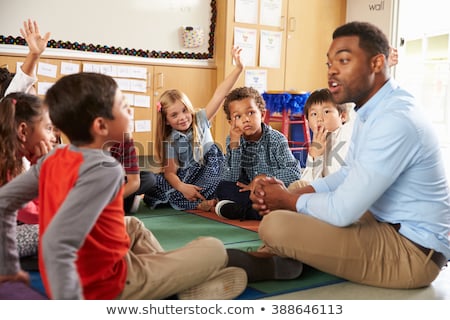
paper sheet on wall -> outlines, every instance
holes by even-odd
[[[128,78],[143,79],[147,79],[147,69],[144,67],[140,67],[126,66],[122,65],[117,67],[117,76],[119,77]]]
[[[62,61],[61,64],[61,74],[66,75],[78,73],[80,70],[80,65],[76,63],[71,63]]]
[[[100,73],[100,65],[97,64],[85,63],[83,65],[83,72],[91,72]]]
[[[143,80],[124,79],[120,78],[114,78],[114,79],[118,85],[119,89],[123,91],[143,92],[147,92],[147,82]],[[129,101],[131,103],[135,101]]]
[[[249,67],[256,66],[255,55],[256,57],[256,41],[257,29],[240,28],[236,27],[234,29],[234,45],[242,48],[241,58],[245,66]]]
[[[147,79],[147,69],[143,67],[129,67],[130,71],[130,77],[132,78],[143,79]]]
[[[45,95],[47,91],[54,83],[52,82],[38,82],[37,89],[38,96],[39,95]]]
[[[83,66],[83,72],[95,72],[104,74],[108,75],[112,77],[130,78],[139,79],[147,79],[147,70],[145,67],[141,67],[121,65],[118,66],[110,64],[102,64],[85,63]]]
[[[131,89],[131,85],[130,81],[132,80],[128,79],[114,78],[114,79],[118,85],[119,89],[123,91],[132,91]],[[133,101],[130,101],[130,103],[134,103],[134,99]]]
[[[130,91],[141,92],[147,92],[147,82],[142,80],[135,80],[131,79],[130,82]]]
[[[236,0],[235,3],[235,22],[241,23],[256,24],[257,24],[258,14],[258,0]]]
[[[269,31],[265,30],[261,30],[260,45],[260,66],[270,68],[280,68],[281,54],[282,36],[282,32]]]
[[[123,92],[124,98],[125,96],[126,101],[130,106],[134,106],[134,94],[128,93]]]
[[[150,132],[151,130],[151,120],[136,120],[134,121],[135,127],[135,132]]]
[[[267,91],[267,70],[263,69],[255,69],[251,70],[246,70],[245,73],[245,86],[248,87],[253,87],[261,93]]]
[[[263,25],[273,26],[277,27],[281,26],[282,0],[261,0],[260,20],[260,24]]]
[[[150,96],[146,95],[135,95],[134,98],[134,106],[136,107],[140,107],[149,108],[150,106]]]
[[[100,73],[113,77],[116,77],[117,75],[117,66],[108,64],[101,64],[103,65],[99,65],[100,71]]]
[[[55,78],[56,78],[57,72],[57,65],[46,63],[40,62],[38,63],[38,67],[37,74],[40,75]]]

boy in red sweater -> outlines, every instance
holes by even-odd
[[[177,294],[180,299],[232,299],[242,293],[247,283],[246,271],[235,267],[226,268],[227,256],[224,246],[218,239],[207,237],[197,239],[183,247],[169,252],[164,251],[158,241],[142,222],[132,216],[124,218],[123,201],[124,173],[122,165],[110,155],[109,148],[113,142],[121,141],[128,128],[130,112],[123,95],[111,77],[93,73],[78,73],[61,78],[47,92],[45,102],[48,106],[52,121],[70,140],[70,144],[56,148],[27,171],[0,189],[0,281],[29,281],[29,276],[20,269],[15,236],[16,210],[23,204],[39,196],[40,222],[40,233],[39,262],[44,286],[49,297],[55,299],[161,299]]]

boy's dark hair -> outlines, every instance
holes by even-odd
[[[305,103],[304,109],[303,111],[306,118],[307,120],[308,118],[309,111],[312,105],[317,104],[322,104],[327,102],[331,102],[334,106],[335,105],[340,115],[344,112],[346,112],[346,104],[337,104],[335,103],[331,93],[328,88],[322,88],[324,89],[319,89],[312,92]]]
[[[99,117],[103,117],[107,119],[113,119],[112,110],[116,92],[118,86],[114,79],[107,75],[95,73],[78,73],[66,76],[60,79],[47,91],[44,102],[49,107],[49,114],[53,124],[65,134],[74,145],[81,144],[90,143],[94,140],[90,133],[90,128],[95,118]]]
[[[386,59],[389,55],[389,51],[390,47],[389,42],[386,36],[379,28],[372,24],[365,22],[354,21],[343,25],[337,28],[334,32],[332,38],[334,39],[345,36],[359,36],[359,47],[368,53],[370,57],[372,57],[380,53],[385,55]]]
[[[226,96],[224,103],[223,108],[228,120],[231,120],[231,117],[229,108],[229,104],[234,101],[239,101],[248,98],[252,98],[255,102],[261,112],[265,111],[265,102],[263,98],[259,92],[255,89],[251,87],[241,87],[233,90]]]

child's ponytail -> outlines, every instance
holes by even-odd
[[[4,185],[12,178],[19,174],[23,170],[22,159],[19,157],[20,143],[17,136],[16,117],[16,111],[17,99],[13,98],[9,95],[0,101],[0,152],[2,155],[0,162],[0,186]]]

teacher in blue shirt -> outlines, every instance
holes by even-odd
[[[265,260],[283,257],[295,259],[320,270],[357,283],[388,288],[419,288],[429,285],[437,276],[450,257],[449,235],[450,231],[450,209],[449,188],[437,137],[431,124],[413,96],[402,88],[390,77],[388,64],[389,44],[385,35],[376,27],[368,23],[351,22],[336,29],[327,55],[328,83],[336,103],[355,102],[357,113],[350,147],[345,163],[338,172],[313,182],[296,193],[289,192],[279,180],[272,178],[261,179],[252,193],[253,206],[264,218],[260,225],[259,234],[265,246],[259,250],[267,253],[263,259],[260,254],[242,253],[248,259],[235,259],[238,250],[229,251],[230,261],[244,268],[250,273]],[[267,264],[272,266],[266,273],[267,278],[277,278],[277,263]]]

